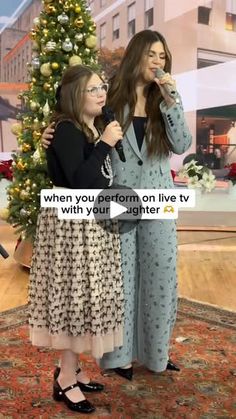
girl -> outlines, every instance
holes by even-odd
[[[113,221],[105,221],[111,224],[109,230],[103,228],[105,220],[98,223],[93,220],[59,220],[55,208],[42,208],[38,218],[30,278],[30,334],[33,345],[50,347],[61,350],[60,368],[56,369],[54,376],[53,396],[55,400],[64,401],[71,410],[87,413],[94,411],[94,406],[86,399],[81,391],[99,391],[104,388],[101,384],[92,382],[78,369],[78,354],[90,349],[94,358],[101,358],[103,354],[123,344],[123,284],[121,272],[120,245],[117,223]],[[101,137],[98,128],[98,118],[105,103],[108,86],[99,76],[86,66],[75,66],[69,68],[64,74],[61,85],[57,92],[58,101],[53,119],[56,125],[53,144],[47,151],[48,172],[54,187],[71,188],[108,188],[113,180],[109,154],[116,143],[123,135],[119,124],[116,120],[108,124]]]

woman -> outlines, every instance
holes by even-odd
[[[108,101],[124,131],[123,145],[126,163],[122,163],[116,153],[112,151],[112,163],[115,183],[133,188],[173,188],[169,159],[172,153],[182,154],[191,146],[191,136],[185,120],[180,96],[176,91],[175,83],[170,75],[171,67],[171,55],[164,37],[156,31],[145,30],[136,34],[128,45],[118,70],[111,82],[108,94]],[[122,266],[124,278],[125,307],[124,345],[111,353],[103,355],[101,362],[102,368],[112,368],[120,375],[131,380],[133,373],[132,361],[137,360],[151,370],[157,372],[167,369],[179,370],[179,368],[169,360],[169,344],[177,312],[177,290],[176,257],[177,247],[176,228],[174,220],[143,220],[130,229],[121,227],[121,240]],[[51,131],[50,127],[43,133],[43,143],[47,146]],[[165,72],[164,76],[158,79],[155,74],[158,68]]]
[[[103,228],[105,221],[97,223],[93,220],[58,220],[56,208],[42,208],[38,218],[30,278],[30,335],[33,345],[51,347],[61,351],[60,368],[57,368],[54,374],[53,396],[55,400],[64,402],[71,410],[88,413],[96,409],[84,396],[82,391],[100,391],[104,388],[102,384],[90,382],[86,374],[78,370],[78,354],[89,350],[96,359],[100,358],[107,352],[123,344],[123,282],[121,272],[120,245],[117,222],[111,220],[109,232]],[[61,85],[57,93],[57,109],[53,118],[56,125],[53,144],[47,151],[48,172],[54,187],[71,188],[106,188],[112,183],[112,175],[109,153],[123,134],[117,121],[111,122],[100,137],[97,118],[101,113],[106,100],[107,84],[87,66],[76,66],[68,69],[64,74]]]

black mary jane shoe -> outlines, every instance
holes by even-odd
[[[77,381],[77,383],[80,388],[82,392],[91,392],[89,393],[96,392],[100,392],[104,390],[104,385],[100,383],[91,381],[89,383],[85,384],[79,381]],[[54,378],[56,381],[58,377],[60,372],[60,368],[58,367],[57,366],[54,372]],[[80,374],[78,373],[82,370],[78,369],[75,374]]]
[[[114,368],[113,371],[117,374],[126,379],[131,381],[133,376],[133,368],[132,366],[129,368]]]
[[[60,386],[57,380],[54,381],[53,390],[53,399],[56,401],[63,401],[70,410],[78,412],[87,414],[91,413],[95,411],[95,406],[94,406],[86,399],[79,402],[74,402],[69,399],[66,395],[66,392],[76,387],[79,387],[78,383],[76,383],[63,389]]]
[[[169,359],[167,365],[166,370],[179,371],[180,371],[180,368]]]

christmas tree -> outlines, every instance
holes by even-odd
[[[40,207],[40,190],[52,186],[48,177],[46,167],[45,153],[41,146],[41,134],[49,122],[50,116],[55,104],[55,93],[63,73],[68,66],[82,64],[97,68],[95,25],[90,14],[90,10],[85,1],[71,0],[44,0],[40,16],[34,19],[34,26],[30,34],[33,43],[32,47],[33,51],[32,61],[29,65],[30,82],[29,89],[20,95],[24,104],[26,111],[19,116],[19,122],[12,125],[12,132],[17,135],[17,140],[19,148],[17,152],[13,157],[13,181],[8,191],[9,207],[8,222],[14,226],[23,238],[33,237],[35,231],[37,218]]]

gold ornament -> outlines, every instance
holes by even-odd
[[[21,134],[22,130],[22,125],[18,123],[13,123],[11,126],[11,131],[14,135],[18,136],[17,135]]]
[[[48,25],[47,24],[47,20],[45,19],[41,19],[41,24],[44,26]]]
[[[21,150],[24,152],[28,152],[27,151],[31,150],[31,145],[27,143],[23,143],[22,148],[21,146]]]
[[[82,17],[77,17],[79,18],[76,18],[74,22],[74,26],[76,26],[78,28],[82,28],[84,25],[84,21]]]
[[[44,83],[43,88],[43,90],[47,91],[46,92],[50,89],[51,85],[48,83]]]
[[[59,69],[59,63],[55,62],[51,63],[51,67],[54,71],[55,70]]]
[[[75,13],[79,14],[81,12],[81,8],[77,3],[74,8]]]
[[[82,64],[82,60],[80,56],[76,55],[74,55],[70,57],[69,60],[69,65],[71,66],[78,65]]]
[[[40,120],[39,122],[38,118],[35,118],[33,121],[33,129],[37,131],[38,130],[40,129]]]
[[[20,197],[22,200],[26,200],[29,196],[29,194],[26,190],[22,190],[20,193]]]
[[[38,140],[37,141],[41,138],[41,132],[39,131],[33,131],[32,135],[34,140]]]
[[[50,64],[51,63],[45,63],[41,65],[40,70],[41,74],[46,77],[48,77],[52,74],[52,70]]]
[[[70,7],[67,1],[63,6],[63,8],[65,12],[69,11]]]
[[[9,216],[9,212],[8,208],[1,208],[0,211],[0,219],[5,220],[7,220]]]
[[[85,43],[88,48],[95,48],[97,44],[97,37],[94,35],[90,35],[87,39],[86,37]]]
[[[36,38],[37,32],[33,29],[32,29],[29,35],[30,39],[35,40]]]
[[[31,179],[27,178],[29,179],[26,179],[25,184],[26,186],[30,186],[31,184]]]
[[[50,14],[54,14],[56,11],[56,9],[53,5],[49,4],[50,5],[46,5],[45,8],[46,13]]]
[[[96,23],[94,22],[93,21],[90,27],[89,28],[90,33],[91,32],[95,32],[96,28]]]
[[[44,28],[43,31],[44,36],[48,36],[49,30],[46,28]]]
[[[19,193],[20,191],[21,190],[17,187],[14,187],[12,193],[13,191],[13,195],[15,195]]]
[[[36,111],[39,107],[39,104],[38,103],[34,101],[30,101],[30,108],[32,111]]]
[[[22,171],[27,167],[27,163],[23,163],[22,160],[19,160],[16,165],[16,166],[18,170],[22,170]]]

